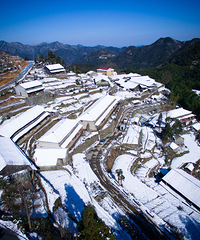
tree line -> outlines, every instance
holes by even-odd
[[[35,62],[38,63],[42,62],[43,63],[56,64],[60,64],[64,67],[66,68],[66,65],[64,60],[63,59],[62,60],[60,56],[56,56],[54,52],[52,51],[48,51],[47,57],[46,55],[45,57],[42,53],[40,56],[36,56],[34,59]]]

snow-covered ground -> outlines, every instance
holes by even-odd
[[[142,182],[137,176],[132,175],[130,169],[136,158],[129,154],[125,154],[118,157],[115,161],[112,171],[116,178],[117,179],[116,169],[122,169],[125,178],[123,182],[123,186],[127,193],[131,193],[136,200],[140,202],[140,208],[145,212],[148,208],[148,212],[152,215],[151,220],[156,224],[162,228],[166,222],[178,228],[184,235],[186,239],[195,239],[199,236],[200,232],[199,218],[194,217],[189,215],[194,211],[186,206],[183,205],[187,203],[178,196],[174,196],[168,192],[164,185],[160,185],[155,183],[153,179],[148,179],[147,183]],[[148,169],[149,165],[155,166],[156,160],[151,160],[150,165],[147,164],[146,167]],[[177,209],[181,204],[181,210]]]
[[[195,163],[196,162],[200,159],[200,148],[195,140],[195,136],[192,131],[190,134],[186,134],[182,136],[184,139],[184,143],[187,147],[189,151],[190,152],[180,157],[176,158],[173,159],[171,166],[173,168],[180,168],[184,163],[189,162]]]
[[[80,221],[82,212],[85,206],[86,205],[91,204],[96,208],[97,214],[106,224],[108,226],[113,229],[114,233],[118,239],[131,239],[127,233],[123,231],[117,222],[118,216],[125,216],[125,214],[112,200],[106,193],[105,189],[101,186],[99,180],[93,172],[88,162],[85,158],[85,154],[77,154],[73,156],[73,170],[70,166],[66,166],[66,170],[47,171],[43,171],[42,174],[46,180],[45,182],[43,179],[43,185],[47,193],[49,206],[52,212],[56,199],[60,196],[61,200],[65,210],[60,209],[54,213],[58,222],[63,225],[66,229],[73,233],[77,232],[77,225],[70,219],[76,219],[76,221]],[[102,194],[106,194],[100,202],[95,201],[95,197]]]
[[[120,139],[119,144],[124,144],[128,149],[125,154],[118,156],[115,161],[112,170],[116,180],[117,178],[116,169],[122,169],[125,178],[122,183],[123,187],[118,185],[114,179],[109,180],[123,191],[125,191],[130,203],[141,209],[152,221],[162,229],[168,224],[172,225],[184,234],[185,239],[198,239],[200,232],[200,213],[192,207],[181,197],[163,183],[157,184],[154,178],[149,177],[149,173],[155,168],[165,166],[165,160],[161,149],[162,143],[160,139],[156,137],[152,129],[148,127],[128,124],[122,138]],[[118,239],[131,239],[129,235],[121,229],[117,221],[120,216],[125,216],[125,212],[118,206],[113,201],[101,184],[99,180],[93,172],[83,152],[72,156],[72,166],[67,165],[60,170],[42,171],[42,182],[47,194],[49,209],[53,213],[58,224],[70,231],[73,234],[77,233],[77,224],[81,219],[81,215],[85,205],[91,204],[95,207],[97,214],[114,232]],[[45,92],[51,92],[54,97],[42,105],[48,107],[58,112],[60,116],[67,116],[72,113],[78,117],[96,100],[108,94],[109,88],[98,89],[94,84],[93,78],[90,79],[85,73],[78,76],[67,76],[62,78],[50,77],[41,69],[32,69],[30,74],[37,75],[45,88]],[[173,159],[171,165],[172,168],[180,168],[184,163],[191,162],[196,163],[200,158],[200,148],[196,143],[194,133],[184,134],[184,144],[188,147],[189,153]],[[36,149],[34,156],[38,165],[43,166],[56,165],[58,158],[65,158],[66,154],[66,150],[62,149]],[[117,90],[113,95],[119,97],[123,100],[132,99],[140,99],[143,94],[138,91],[129,91],[115,86]],[[158,107],[158,103],[164,95],[161,94],[152,96],[156,99],[146,99],[140,102],[141,109],[146,108],[147,102],[156,103]],[[77,141],[74,147],[75,148],[85,142],[86,139],[98,134],[98,132],[91,133],[87,132]],[[109,81],[110,85],[114,87],[114,83],[107,77],[103,77],[97,74],[96,81],[103,79]],[[131,174],[131,167],[137,160],[140,166]],[[55,209],[55,205],[60,197],[63,207],[59,206]],[[104,151],[102,155],[106,155],[106,151],[112,146],[112,142]],[[137,76],[133,74],[125,77],[130,77],[135,80]],[[82,82],[83,86],[76,84],[77,79]],[[41,214],[45,214],[44,208],[40,207]],[[133,102],[126,106],[131,107],[135,106]],[[27,81],[30,81],[30,75],[27,75]],[[28,108],[20,106],[22,111]],[[103,129],[109,126],[109,120]],[[7,123],[17,117],[13,116]],[[146,117],[151,117],[144,111]],[[109,176],[106,172],[104,176]],[[89,148],[93,148],[92,144]],[[133,119],[129,121],[131,123]]]

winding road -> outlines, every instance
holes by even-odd
[[[99,144],[89,151],[86,156],[94,173],[95,173],[103,187],[105,188],[117,205],[123,208],[129,216],[131,220],[133,220],[135,224],[139,227],[141,231],[146,237],[148,239],[156,240],[157,239],[161,240],[170,239],[176,239],[171,234],[166,231],[164,233],[148,218],[139,210],[139,206],[138,208],[132,204],[127,199],[125,195],[121,189],[116,186],[107,178],[105,174],[105,170],[102,170],[101,163],[101,158],[103,150],[112,142],[110,141],[116,140],[122,133],[119,131],[115,131],[111,136],[107,137],[107,139],[104,144]],[[130,115],[130,110],[133,110],[133,108],[129,108],[123,111],[122,118],[120,119],[122,119],[126,116]]]

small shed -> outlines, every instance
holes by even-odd
[[[187,164],[184,168],[190,171],[191,173],[193,171],[195,166],[194,165],[194,164],[190,162],[188,163]]]
[[[172,142],[169,146],[169,148],[175,152],[177,152],[179,148],[179,147],[176,143]]]

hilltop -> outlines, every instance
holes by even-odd
[[[22,68],[24,68],[27,64],[25,61],[25,60],[18,56],[14,56],[10,54],[8,54],[4,52],[0,52],[0,86],[1,86],[10,81],[21,72]]]

